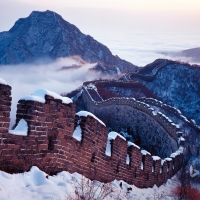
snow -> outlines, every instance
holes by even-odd
[[[75,102],[76,100],[77,102],[77,100],[82,94],[83,90],[81,90],[81,91],[77,93],[74,97],[71,98],[71,100]]]
[[[166,160],[164,159],[162,160],[161,161],[161,165],[162,167],[165,161],[166,163]]]
[[[185,116],[181,115],[179,116],[182,117],[186,122],[190,123],[190,122]]]
[[[135,144],[131,142],[128,142],[128,146],[133,146],[139,149],[141,148]]]
[[[109,141],[110,140],[114,140],[118,137],[119,137],[126,141],[126,139],[118,133],[113,131],[109,133],[108,136]]]
[[[128,164],[129,166],[130,162],[130,157],[127,153],[126,160],[126,164]]]
[[[9,133],[12,134],[16,135],[27,136],[28,134],[28,126],[27,122],[23,119],[21,119],[18,124],[15,128],[14,130],[9,130]]]
[[[114,140],[118,137],[119,137],[126,141],[126,139],[122,136],[116,132],[113,131],[109,133],[108,136],[107,142],[106,149],[105,153],[106,155],[111,157],[111,145],[110,141],[113,140]]]
[[[141,150],[141,152],[143,155],[147,155],[147,154],[151,155],[148,151],[144,150]]]
[[[72,137],[79,141],[83,140],[82,139],[82,130],[79,124],[75,129],[73,133]]]
[[[152,113],[154,116],[158,114],[154,111],[152,111]]]
[[[91,83],[86,86],[84,87],[87,89],[92,90],[96,90],[97,92],[97,89],[95,85]]]
[[[87,111],[78,111],[80,112],[76,113],[77,116],[82,117],[86,117],[90,116],[97,120],[98,121],[103,125],[106,127],[106,125],[99,119],[94,115],[91,113]]]
[[[156,161],[162,159],[160,157],[156,156],[152,156],[153,160]]]
[[[172,123],[170,124],[176,127],[176,128],[180,128],[180,126],[174,123]]]
[[[0,199],[3,200],[45,200],[64,200],[71,199],[69,196],[75,195],[76,186],[82,182],[80,181],[84,178],[85,180],[90,182],[90,180],[77,173],[70,173],[65,171],[61,172],[54,176],[50,176],[45,173],[38,168],[33,166],[30,171],[22,173],[16,174],[10,174],[0,171]],[[172,200],[175,198],[172,196],[168,196],[172,188],[177,185],[176,177],[171,178],[173,179],[168,180],[166,184],[164,184],[160,187],[154,186],[153,188],[141,189],[133,185],[130,185],[125,182],[121,180],[115,180],[110,183],[113,188],[114,193],[104,200],[110,200],[117,199],[116,194],[121,194],[120,198],[124,200],[131,200],[142,199],[140,200],[155,199],[155,194],[159,195],[163,194],[166,200]],[[128,188],[133,188],[128,194],[127,191]],[[102,184],[96,181],[94,185]],[[121,183],[122,189],[120,186]]]
[[[166,161],[172,161],[172,158],[165,158]]]
[[[180,136],[179,141],[185,141],[185,140],[182,136],[181,138]]]
[[[119,68],[117,67],[116,66],[117,74],[120,75],[121,75],[121,72]]]
[[[193,119],[191,119],[192,123],[195,125],[196,125],[196,121]]]
[[[68,104],[72,103],[72,100],[71,99],[67,97],[63,97],[59,95],[58,94],[53,92],[46,89],[39,89],[35,91],[35,93],[34,91],[32,95],[28,95],[21,98],[20,100],[39,101],[37,102],[45,103],[45,95],[48,95],[54,97],[54,99],[57,99],[62,100],[63,103]]]
[[[110,157],[111,157],[111,144],[109,139],[108,138],[106,146],[106,150],[105,154]]]
[[[184,149],[183,147],[179,147],[179,149],[175,152],[170,155],[171,158],[174,158],[179,155],[183,153]]]
[[[145,169],[144,168],[143,162],[141,162],[141,170]]]
[[[4,79],[0,78],[0,84],[7,85],[7,83]]]

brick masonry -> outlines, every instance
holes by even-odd
[[[0,109],[1,126],[0,137],[0,170],[11,173],[15,173],[27,171],[33,166],[37,166],[42,170],[51,175],[55,174],[64,170],[71,172],[78,172],[91,179],[95,179],[104,182],[109,182],[115,179],[122,180],[141,188],[153,187],[154,183],[158,186],[166,182],[167,179],[172,177],[180,169],[183,156],[182,154],[178,155],[170,161],[165,162],[161,166],[161,160],[154,161],[150,155],[143,155],[139,149],[133,146],[127,147],[127,142],[120,137],[111,141],[112,151],[111,158],[105,154],[108,134],[107,128],[97,120],[90,116],[86,117],[80,117],[76,115],[74,103],[66,104],[62,103],[62,101],[47,95],[45,96],[46,102],[42,103],[33,101],[20,100],[17,105],[16,126],[21,118],[25,119],[28,124],[28,136],[22,136],[9,134],[9,128],[11,99],[11,87],[6,85],[0,85],[1,102]],[[82,132],[82,140],[78,141],[72,137],[73,132],[79,122]],[[127,153],[130,157],[130,164],[126,164],[126,159]],[[141,163],[143,163],[143,169],[141,169]]]

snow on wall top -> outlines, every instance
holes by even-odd
[[[153,160],[156,161],[162,159],[158,156],[152,156]]]
[[[110,141],[113,140],[115,140],[117,137],[118,136],[124,140],[126,141],[126,139],[122,136],[116,132],[113,131],[109,133],[108,136],[107,142],[106,149],[105,153],[106,155],[111,157],[111,145]]]
[[[144,150],[141,150],[141,152],[143,155],[147,155],[147,154],[151,155],[148,151]]]
[[[14,130],[9,130],[9,133],[12,134],[16,135],[27,136],[28,134],[28,126],[27,122],[23,119],[21,119],[18,124],[15,128]]]
[[[122,138],[122,139],[126,141],[126,140],[123,136],[116,132],[113,131],[108,134],[108,139],[111,140],[115,140],[117,136]]]
[[[135,144],[131,142],[128,142],[128,146],[133,146],[139,149],[141,148]]]
[[[71,99],[67,97],[63,97],[59,95],[58,94],[53,92],[46,89],[39,89],[35,91],[35,93],[34,91],[32,95],[28,95],[21,98],[20,100],[39,101],[37,102],[45,103],[45,95],[48,95],[54,97],[54,99],[57,99],[62,100],[63,103],[68,104],[72,103],[72,100]]]
[[[79,116],[79,117],[83,116],[81,117],[86,117],[90,116],[94,118],[98,121],[103,125],[106,127],[106,125],[99,119],[93,114],[87,111],[80,111],[77,113],[75,114]]]
[[[7,85],[7,83],[4,79],[0,78],[0,84]]]
[[[170,155],[171,158],[174,158],[179,155],[183,153],[184,148],[183,147],[179,147],[179,149],[175,152]]]

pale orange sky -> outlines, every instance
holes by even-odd
[[[74,24],[81,29],[84,33],[91,34],[102,31],[109,32],[123,32],[144,31],[177,31],[179,32],[184,31],[196,32],[200,31],[199,20],[200,22],[200,0],[0,0],[0,31],[7,30],[11,28],[16,20],[21,17],[26,17],[30,14],[32,10],[39,10],[43,11],[48,9],[56,12],[63,16],[64,19]]]

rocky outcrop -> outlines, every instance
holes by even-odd
[[[112,55],[111,51],[104,45],[100,43],[88,35],[83,34],[77,27],[64,20],[61,16],[51,11],[42,12],[38,12],[34,11],[26,18],[19,19],[15,24],[8,32],[4,32],[0,33],[0,64],[17,64],[27,62],[31,62],[38,59],[42,60],[47,59],[56,59],[56,58],[69,56],[78,55],[88,62],[98,62],[96,69],[112,74],[117,74],[118,67],[121,72],[126,72],[131,71],[137,67],[132,64],[121,59],[117,56]]]

